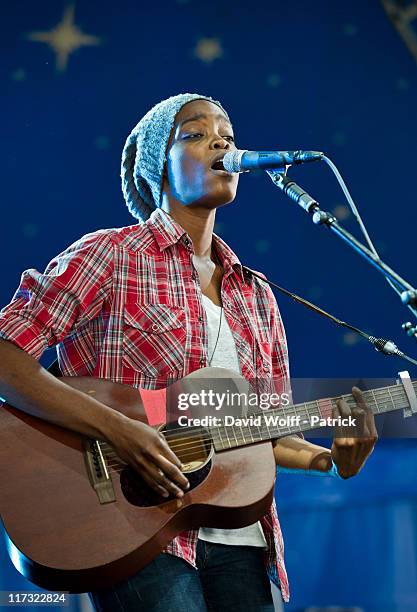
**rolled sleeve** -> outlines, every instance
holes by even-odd
[[[0,337],[10,341],[38,359],[46,348],[56,345],[78,328],[97,316],[112,287],[113,267],[113,244],[109,235],[103,232],[95,232],[80,239],[52,260],[43,274],[33,268],[23,272],[20,284],[11,302],[0,311]]]

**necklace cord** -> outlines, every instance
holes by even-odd
[[[221,304],[221,307],[219,321],[219,325],[217,333],[217,336],[213,350],[210,358],[208,358],[208,364],[210,367],[217,347],[220,335],[221,327],[222,323],[223,307]],[[214,260],[215,265],[217,265],[221,266],[221,263],[218,255],[215,249],[213,249],[212,252],[215,262]]]
[[[221,327],[222,323],[223,307],[221,307],[219,321],[219,326],[218,328],[216,341],[213,349],[211,357],[208,359],[208,363],[210,367],[216,350],[220,335]]]

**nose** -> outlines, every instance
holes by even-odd
[[[226,149],[230,148],[231,143],[227,140],[221,136],[217,136],[212,139],[211,144],[211,148],[216,149]]]

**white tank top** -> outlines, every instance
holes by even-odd
[[[203,303],[206,313],[208,325],[208,359],[211,360],[210,367],[221,367],[226,368],[241,374],[237,351],[232,333],[223,312],[222,314],[220,332],[219,331],[221,308],[213,303],[208,297],[202,294]],[[198,537],[203,540],[216,543],[235,545],[253,546],[267,548],[267,544],[259,521],[244,528],[229,529],[200,528]],[[217,346],[215,347],[217,338]]]

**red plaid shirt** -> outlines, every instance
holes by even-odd
[[[11,303],[0,312],[0,336],[12,342],[38,359],[46,348],[56,345],[61,371],[66,376],[94,376],[145,389],[159,389],[197,369],[207,366],[208,334],[198,275],[192,263],[193,245],[185,230],[158,208],[146,223],[117,229],[100,230],[84,236],[51,261],[43,274],[34,269],[26,270]],[[238,354],[242,374],[247,380],[272,377],[288,380],[287,348],[284,330],[273,293],[267,284],[244,271],[236,255],[218,236],[213,235],[213,244],[224,269],[221,293],[225,316],[233,334]],[[261,522],[268,547],[265,560],[269,575],[274,582],[279,582],[284,600],[288,601],[288,583],[283,557],[284,549],[281,531],[274,502]],[[195,567],[195,559],[198,530],[190,530],[177,536],[165,550],[185,560]]]

